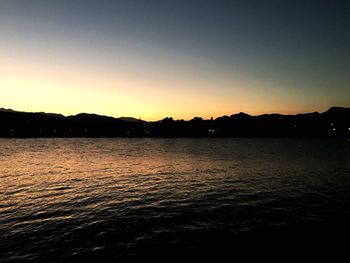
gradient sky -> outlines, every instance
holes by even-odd
[[[60,113],[67,115],[86,112],[115,116],[130,116],[147,120],[156,120],[168,116],[187,119],[197,116],[208,118],[243,111],[252,114],[277,112],[288,113],[315,111],[324,111],[332,105],[350,107],[350,1],[245,1],[143,0],[82,0],[42,0],[0,0],[0,107],[26,111],[42,111]]]

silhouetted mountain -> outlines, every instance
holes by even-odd
[[[0,108],[0,112],[14,112],[14,110],[10,109]]]
[[[19,112],[7,109],[0,109],[0,137],[333,137],[350,138],[350,108],[333,107],[323,113],[318,112],[292,115],[270,114],[265,114],[257,116],[252,116],[245,113],[240,113],[229,116],[223,116],[216,119],[204,120],[200,117],[196,117],[189,121],[179,120],[175,120],[170,117],[154,122],[149,122],[127,117],[116,118],[92,114],[81,113],[81,114],[66,117],[59,114],[35,113]]]
[[[142,120],[131,117],[121,117],[117,119],[128,122],[132,122],[136,123],[141,122],[145,122]]]
[[[64,117],[64,115],[40,113],[31,113],[11,111],[0,111],[0,137],[106,137],[129,136],[143,136],[144,132],[143,124],[120,120],[110,117],[84,113],[73,116]]]

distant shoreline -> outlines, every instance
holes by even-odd
[[[290,138],[294,137],[309,138],[350,138],[350,108],[333,107],[322,113],[315,112],[292,115],[268,114],[253,116],[243,113],[219,117],[215,119],[205,119],[196,117],[189,121],[177,120],[169,117],[159,121],[149,122],[132,118],[117,118],[85,113],[66,117],[59,114],[21,112],[4,109],[0,109],[0,138],[98,138],[129,137],[149,137],[153,138],[180,137],[198,138],[203,137],[243,137],[272,138],[283,137]]]

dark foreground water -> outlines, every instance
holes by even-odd
[[[200,258],[244,254],[283,252],[293,254],[303,250],[321,253],[330,248],[337,253],[348,247],[350,215],[350,140],[289,139],[201,139],[0,139],[0,262],[31,260],[35,262],[94,260],[110,261],[129,258],[148,259]]]

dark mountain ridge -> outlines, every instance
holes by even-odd
[[[272,114],[265,114],[256,116],[252,116],[245,113],[240,113],[208,120],[196,117],[189,121],[179,120],[174,120],[169,117],[159,121],[152,122],[148,122],[132,118],[125,117],[117,118],[92,114],[83,113],[66,117],[60,114],[46,113],[33,113],[16,111],[0,108],[0,137],[12,138],[39,137],[333,137],[350,138],[350,108],[333,107],[322,113],[315,112],[292,115]]]

